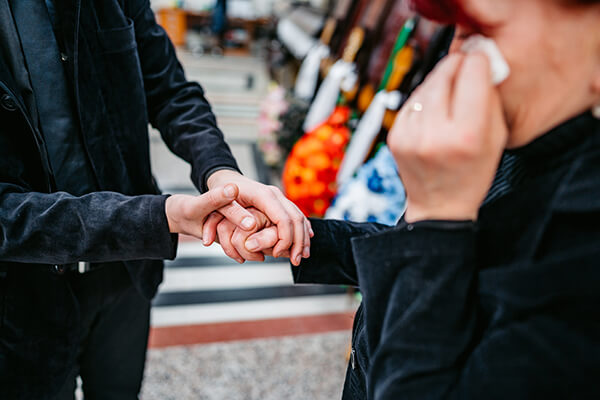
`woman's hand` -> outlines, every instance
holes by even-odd
[[[388,138],[388,143],[398,165],[400,175],[407,191],[407,210],[405,216],[407,222],[427,220],[477,220],[479,209],[490,188],[507,141],[508,133],[498,92],[491,82],[489,62],[484,54],[461,55],[453,54],[445,58],[431,75],[414,93],[402,109]]]
[[[279,241],[278,227],[270,221],[266,215],[254,208],[249,208],[246,210],[252,214],[257,223],[254,229],[248,231],[241,229],[231,222],[223,217],[220,212],[216,212],[210,215],[205,224],[203,237],[207,238],[212,242],[213,238],[221,245],[226,255],[240,263],[247,261],[264,261],[265,256],[274,256],[274,249]],[[278,253],[277,257],[286,258],[291,258],[291,248]],[[302,257],[307,259],[310,255],[310,244],[303,249]],[[297,260],[290,260],[296,265],[300,265],[301,258]],[[310,228],[309,237],[313,237],[314,234]],[[216,239],[212,236],[216,234]]]

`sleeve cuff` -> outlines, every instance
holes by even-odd
[[[149,211],[150,226],[155,234],[154,238],[156,241],[148,244],[148,249],[155,249],[159,254],[160,258],[170,260],[175,259],[177,254],[178,242],[179,235],[171,233],[168,225],[168,221],[165,213],[166,201],[169,195],[156,196],[156,197],[152,202]]]
[[[465,245],[471,246],[478,228],[477,222],[471,221],[454,221],[432,220],[411,223],[401,220],[395,228],[384,232],[352,239],[353,250],[357,253],[364,253],[361,248],[378,244],[389,251],[389,255],[397,257],[419,255],[462,252]]]
[[[201,193],[205,193],[209,190],[208,185],[208,179],[215,173],[221,170],[230,170],[239,173],[243,175],[237,165],[231,164],[227,165],[226,163],[221,165],[217,166],[207,170],[207,172],[203,174],[201,181],[201,185],[200,187]]]
[[[391,230],[383,233],[352,239],[352,246],[356,261],[359,280],[361,289],[367,292],[371,291],[388,290],[399,275],[411,277],[406,279],[410,286],[419,287],[425,282],[430,282],[441,274],[448,273],[448,269],[457,268],[461,265],[472,265],[471,261],[475,254],[476,238],[476,227],[472,221],[466,222],[426,221],[413,224],[402,224]]]

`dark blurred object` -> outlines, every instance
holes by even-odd
[[[198,54],[232,54],[247,55],[252,52],[252,47],[259,39],[258,35],[271,29],[273,22],[272,18],[262,18],[250,19],[226,17],[227,7],[226,1],[217,5],[214,12],[192,11],[185,11],[187,25],[195,31],[196,35],[202,35],[201,39],[196,39],[190,46],[191,50]]]
[[[402,88],[404,93],[410,94],[423,82],[425,78],[433,69],[441,59],[447,55],[454,36],[454,27],[450,26],[446,26],[436,31],[431,38],[427,45],[425,54],[417,69],[413,75],[411,80],[406,82],[406,86]]]
[[[302,127],[309,108],[309,103],[305,101],[297,99],[291,99],[288,110],[280,117],[281,127],[278,133],[278,143],[283,153],[283,159],[287,158],[296,142],[301,138],[304,132]]]
[[[213,10],[212,17],[212,21],[211,28],[214,35],[222,40],[226,31],[227,27],[227,0],[217,0],[216,4]]]

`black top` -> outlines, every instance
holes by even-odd
[[[69,60],[60,52],[53,27],[53,22],[57,23],[53,4],[51,0],[36,0],[34,1],[11,1],[11,8],[27,65],[39,116],[40,129],[44,136],[51,166],[55,177],[57,190],[64,191],[76,196],[96,191],[95,177],[86,153],[72,101],[72,89],[68,84],[63,63]]]
[[[600,270],[597,265],[600,255],[600,122],[587,113],[562,125],[523,148],[507,152],[488,200],[481,209],[477,225],[428,222],[411,225],[401,222],[395,229],[371,224],[353,224],[336,221],[312,221],[315,232],[311,251],[313,256],[294,271],[296,281],[306,283],[359,284],[365,298],[356,318],[353,338],[354,366],[349,367],[344,394],[344,399],[467,399],[598,398],[600,394]]]

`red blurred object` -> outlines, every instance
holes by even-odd
[[[465,26],[476,29],[481,29],[481,24],[477,21],[465,11],[461,0],[412,0],[413,6],[418,13],[427,18],[440,23],[445,24],[453,25],[457,24]]]
[[[347,107],[337,107],[328,120],[323,124],[312,131],[305,134],[294,146],[286,162],[283,173],[283,185],[286,196],[297,205],[306,216],[317,217],[323,217],[330,205],[337,191],[336,177],[345,153],[346,147],[350,139],[350,131],[347,126],[351,110]]]

